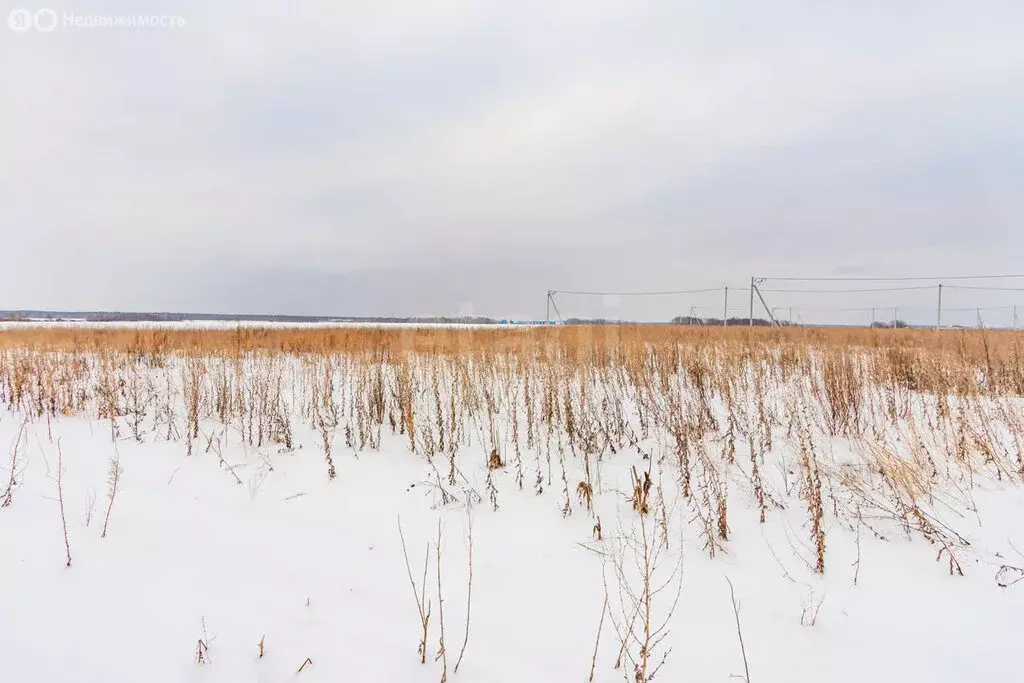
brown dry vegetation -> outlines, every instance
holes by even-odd
[[[231,432],[255,448],[292,449],[299,429],[322,451],[326,476],[334,478],[338,456],[380,448],[382,437],[396,438],[430,465],[442,504],[473,494],[499,508],[499,480],[557,496],[563,513],[597,515],[593,501],[609,487],[602,483],[602,464],[623,451],[644,457],[635,476],[634,511],[658,516],[667,542],[666,490],[673,489],[691,510],[710,556],[728,547],[736,497],[741,496],[761,524],[777,510],[805,510],[804,559],[813,571],[826,571],[829,522],[886,537],[899,532],[928,539],[954,574],[967,540],[944,520],[940,510],[976,513],[972,493],[976,476],[1017,483],[1024,475],[1024,336],[1010,332],[841,329],[684,328],[648,325],[521,329],[307,328],[240,328],[232,330],[168,330],[21,327],[0,332],[0,403],[34,421],[84,413],[109,422],[112,437],[180,441],[186,453],[220,458],[221,437]],[[486,476],[485,494],[465,491],[473,470]]]
[[[406,353],[486,359],[502,356],[566,363],[627,364],[640,353],[652,352],[657,358],[681,345],[691,352],[714,350],[718,356],[766,360],[784,367],[806,362],[809,348],[834,351],[821,362],[839,381],[855,379],[850,369],[863,351],[875,354],[870,370],[874,381],[891,381],[916,390],[962,394],[977,391],[977,371],[986,373],[990,390],[1024,395],[1024,336],[1009,331],[949,331],[848,328],[783,328],[635,326],[583,326],[507,329],[409,328],[243,328],[216,330],[108,328],[56,328],[27,326],[0,331],[0,350],[62,351],[76,353],[121,353],[141,359],[171,354],[236,356],[243,354],[368,354],[373,361],[391,361]]]

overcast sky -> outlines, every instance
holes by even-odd
[[[23,1],[17,6],[109,15],[147,13],[181,16],[185,25],[160,28],[77,28],[60,25],[52,32],[0,30],[0,308],[98,309],[311,314],[480,314],[542,317],[546,289],[646,290],[745,285],[751,276],[883,274],[942,275],[1024,270],[1024,3],[958,0],[803,2],[590,0],[285,2],[263,0]],[[824,305],[888,305],[889,298],[820,301]],[[594,305],[563,299],[566,313],[594,313]],[[956,305],[995,302],[961,293]],[[641,306],[605,298],[603,308]],[[778,293],[771,304],[790,305],[794,297]]]

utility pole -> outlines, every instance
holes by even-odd
[[[791,326],[793,323],[793,308],[791,305],[789,308],[789,320]]]
[[[750,296],[749,319],[749,325],[752,329],[753,325],[753,311],[754,307],[755,279],[752,275],[750,286]]]
[[[874,327],[874,325],[876,321],[876,309],[872,307],[871,312],[871,327]]]
[[[1017,331],[1018,325],[1018,320],[1017,307],[1015,304],[1013,307],[1013,329]]]
[[[770,320],[770,324],[775,327],[778,323],[772,311],[768,306],[761,293],[759,290],[755,290],[760,301]]]
[[[724,291],[723,317],[723,327],[727,327],[728,323],[728,286],[725,286]]]
[[[943,285],[940,283],[938,286],[938,297],[937,316],[937,320],[936,329],[941,329],[942,302],[942,289]]]
[[[565,323],[563,319],[555,301],[554,297],[558,290],[550,290],[549,295],[549,303],[550,307],[558,318],[560,322],[559,324]]]
[[[898,314],[898,310],[896,306],[894,306],[893,309],[893,319],[892,326],[895,330],[897,328]]]

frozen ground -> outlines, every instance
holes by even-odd
[[[51,328],[108,329],[165,329],[169,330],[188,329],[213,329],[230,330],[242,328],[298,329],[391,328],[415,328],[420,329],[443,328],[496,328],[497,324],[438,323],[424,322],[392,322],[332,321],[298,322],[245,320],[191,320],[169,321],[97,321],[69,319],[65,320],[48,320],[0,321],[0,329]],[[517,327],[529,327],[529,325],[516,324]]]
[[[557,493],[517,489],[508,470],[495,471],[500,508],[496,513],[486,499],[468,510],[463,501],[440,506],[433,471],[398,438],[386,436],[378,452],[336,451],[337,479],[328,481],[313,432],[296,434],[300,447],[289,453],[250,449],[228,433],[221,453],[243,482],[240,486],[211,450],[186,457],[181,442],[118,440],[122,473],[104,539],[110,459],[115,453],[108,422],[72,417],[29,425],[20,442],[14,503],[0,512],[0,666],[9,681],[440,681],[438,591],[432,546],[426,594],[432,605],[427,663],[419,663],[420,624],[397,530],[400,516],[416,581],[419,585],[425,550],[442,524],[442,592],[449,681],[587,681],[605,594],[602,576],[614,576],[599,556],[619,533],[636,529],[636,514],[615,487],[628,488],[628,468],[646,464],[637,454],[621,453],[606,460],[595,502],[606,540],[594,541],[593,518],[580,508],[564,519]],[[727,681],[744,670],[726,576],[735,584],[751,681],[1019,681],[1024,584],[1000,589],[994,578],[1001,559],[1024,547],[1024,500],[1015,486],[977,481],[978,519],[960,520],[972,546],[961,559],[965,576],[952,576],[927,541],[860,535],[858,559],[856,534],[827,521],[828,568],[824,577],[813,574],[807,560],[805,511],[772,512],[762,527],[749,495],[733,486],[728,548],[710,560],[692,526],[684,526],[681,594],[662,648],[672,650],[656,680]],[[609,615],[603,621],[594,681],[622,680],[629,667],[612,668],[619,648]],[[459,672],[451,671],[465,636],[469,519],[473,530],[473,582],[468,645]],[[19,416],[7,412],[0,420],[0,441],[10,454],[20,429]],[[63,456],[62,490],[72,564],[67,563],[57,492],[58,442]],[[210,646],[203,665],[195,661],[200,638]],[[480,491],[486,467],[468,474]]]

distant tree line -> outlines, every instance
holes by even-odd
[[[719,318],[700,318],[693,316],[677,316],[671,320],[671,324],[676,325],[692,325],[723,326],[723,320]],[[751,322],[749,317],[730,317],[727,322],[729,326],[749,326]],[[772,326],[771,321],[761,318],[753,318],[753,326]],[[784,326],[792,324],[785,321],[779,321],[779,326]]]

